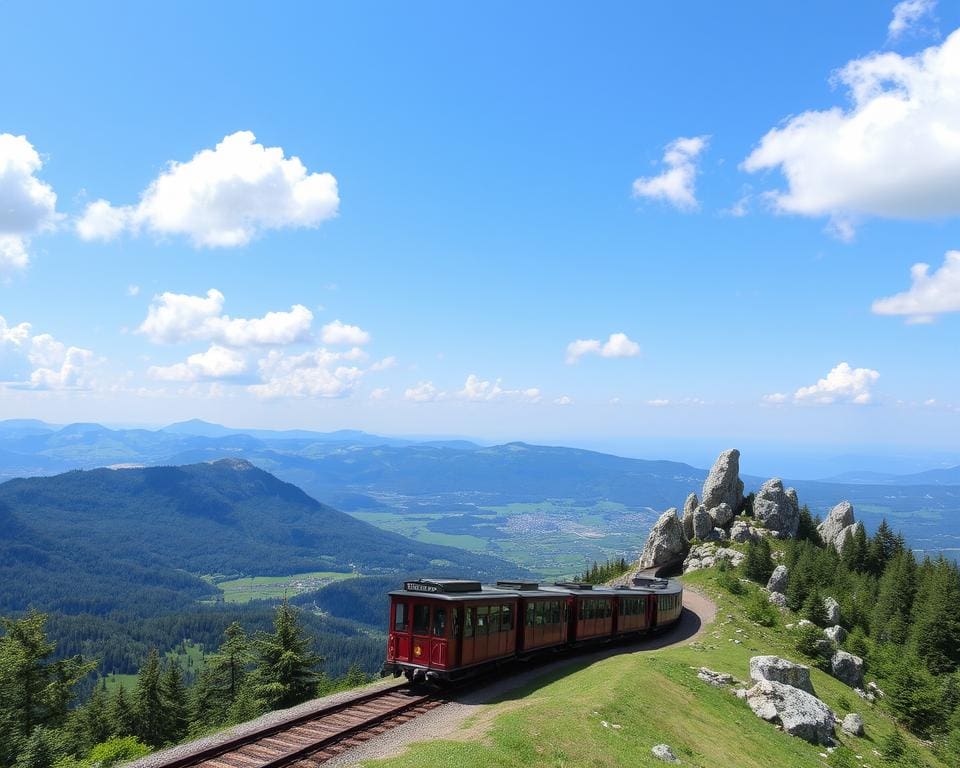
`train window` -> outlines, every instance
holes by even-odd
[[[535,609],[535,605],[531,603],[527,605],[526,612],[526,620],[525,622],[526,626],[531,627],[534,625]]]
[[[510,605],[503,605],[502,608],[501,631],[511,631],[514,629],[513,618],[513,607]]]
[[[475,622],[474,618],[475,614],[475,608],[466,608],[464,615],[465,619],[464,630],[464,638],[472,638],[474,635],[474,628]]]
[[[479,636],[484,636],[488,634],[489,622],[489,618],[488,614],[489,610],[488,606],[482,606],[477,608],[477,617],[476,634]]]
[[[416,634],[427,634],[429,630],[430,609],[428,605],[415,605],[413,612],[413,632]]]
[[[545,607],[543,602],[539,602],[536,607],[535,622],[536,626],[542,626],[544,622],[544,607]]]
[[[445,608],[439,607],[434,609],[433,631],[433,635],[437,637],[444,637],[446,633],[446,612]]]
[[[395,606],[395,613],[394,630],[400,632],[406,632],[408,628],[408,621],[407,604],[399,601]]]
[[[601,602],[603,602],[604,614],[604,618],[610,619],[612,615],[612,606],[610,600],[605,600]]]
[[[490,634],[498,633],[500,630],[500,606],[490,606],[490,626],[489,630]]]
[[[561,613],[560,611],[561,605],[557,600],[551,603],[551,624],[561,624]]]

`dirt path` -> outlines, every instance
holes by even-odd
[[[332,766],[357,766],[366,760],[394,756],[403,752],[407,746],[418,741],[438,739],[473,740],[482,737],[497,716],[511,708],[521,706],[522,702],[510,701],[488,706],[499,697],[540,677],[568,666],[598,661],[618,654],[643,652],[671,647],[691,642],[703,634],[716,615],[716,605],[704,595],[685,588],[683,602],[685,609],[678,624],[669,631],[632,644],[574,656],[538,666],[533,669],[498,680],[483,688],[470,691],[450,702],[339,755],[325,765]],[[476,719],[469,729],[463,728],[463,721],[476,714]]]

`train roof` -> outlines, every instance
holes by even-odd
[[[556,582],[552,584],[544,584],[527,580],[502,580],[493,585],[485,585],[477,581],[459,579],[423,578],[404,582],[403,588],[389,592],[390,596],[421,597],[452,601],[473,601],[504,597],[548,598],[553,596],[610,597],[632,593],[649,594],[677,594],[683,590],[680,582],[672,579],[635,577],[632,585],[617,587],[607,587],[575,582]]]

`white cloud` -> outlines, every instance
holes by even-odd
[[[57,197],[51,186],[39,180],[36,175],[43,165],[41,157],[26,137],[2,133],[0,137],[0,274],[26,267],[29,262],[28,246],[32,237],[55,226],[60,217],[55,210]]]
[[[475,402],[486,401],[491,401],[504,398],[515,398],[537,403],[541,398],[541,391],[537,388],[511,390],[502,388],[500,378],[494,382],[481,380],[474,374],[469,374],[463,388],[457,394],[460,398]]]
[[[234,350],[214,344],[207,351],[190,355],[185,362],[167,366],[151,366],[148,370],[148,374],[151,378],[163,381],[192,382],[194,381],[234,377],[246,372],[247,364],[243,355]]]
[[[553,400],[553,404],[560,406],[566,406],[571,405],[575,402],[572,398],[566,395],[561,395]]]
[[[582,356],[589,354],[597,354],[606,358],[613,358],[634,357],[640,355],[640,346],[623,333],[612,333],[606,342],[595,339],[579,339],[568,344],[566,352],[566,364],[576,364]]]
[[[312,398],[337,398],[346,396],[353,391],[363,375],[363,371],[357,367],[343,364],[351,353],[336,353],[322,347],[299,355],[290,355],[278,350],[273,350],[257,364],[263,383],[249,386],[248,391],[257,396],[266,399],[281,397]]]
[[[285,157],[282,147],[264,147],[251,131],[239,131],[226,137],[213,149],[203,149],[187,162],[172,162],[144,191],[138,205],[114,206],[102,199],[90,204],[76,224],[78,235],[87,240],[109,240],[125,230],[137,233],[144,228],[157,235],[185,235],[198,247],[228,247],[244,245],[262,231],[272,229],[314,227],[337,214],[339,203],[337,181],[330,173],[309,173],[298,157]]]
[[[0,346],[9,345],[19,348],[29,339],[31,327],[30,323],[22,322],[14,326],[9,326],[5,318],[0,315]]]
[[[785,403],[789,397],[783,393],[773,393],[763,396],[763,402],[772,405],[777,405]]]
[[[890,52],[877,53],[849,62],[835,77],[847,89],[852,106],[805,112],[769,131],[741,166],[749,172],[778,168],[786,179],[787,189],[766,194],[776,210],[786,213],[831,217],[833,230],[849,240],[856,222],[864,217],[917,218],[957,215],[960,211],[960,29],[939,46],[934,46],[910,58]]]
[[[370,371],[377,372],[388,370],[396,367],[398,363],[396,356],[388,356],[378,361],[377,361],[370,366]]]
[[[825,378],[821,378],[816,384],[798,389],[794,394],[794,401],[799,403],[806,402],[825,404],[844,402],[862,405],[870,403],[872,399],[871,387],[879,378],[880,374],[875,370],[860,368],[853,369],[847,362],[841,362],[830,371]]]
[[[683,211],[695,211],[699,206],[695,193],[695,182],[698,171],[697,158],[706,147],[709,139],[708,135],[697,137],[681,137],[668,144],[662,160],[668,168],[658,176],[637,178],[633,183],[633,193],[635,197],[643,197],[663,200]]]
[[[224,295],[216,289],[210,289],[205,297],[167,292],[155,297],[146,317],[138,330],[156,343],[177,343],[196,340],[209,341],[233,347],[242,347],[290,344],[307,339],[314,315],[307,308],[298,304],[286,312],[269,312],[261,318],[250,319],[234,318],[222,314]]]
[[[369,396],[371,400],[384,400],[390,392],[390,389],[386,387],[380,387],[372,390]]]
[[[130,297],[135,297],[139,295],[140,291],[140,287],[135,284],[130,284],[127,288],[127,295]]]
[[[897,39],[909,31],[915,29],[922,20],[931,16],[936,6],[936,0],[904,0],[895,5],[892,18],[888,26],[888,39],[892,41]]]
[[[90,389],[93,385],[93,369],[98,363],[91,351],[80,347],[68,346],[48,334],[31,335],[31,324],[25,321],[10,327],[4,317],[0,316],[0,348],[10,347],[16,355],[22,357],[32,370],[26,381],[7,382],[9,386],[19,389],[52,390],[77,389]]]
[[[341,344],[360,345],[364,345],[370,342],[371,338],[370,334],[357,326],[344,324],[339,320],[336,320],[323,326],[321,330],[321,340],[326,344],[337,345]]]
[[[416,386],[405,389],[404,399],[415,402],[432,402],[437,400],[443,398],[445,393],[438,391],[431,381],[421,381]]]
[[[669,399],[659,398],[646,401],[648,406],[655,407],[666,407],[672,404]]]
[[[918,263],[911,268],[911,286],[909,290],[886,298],[882,298],[873,302],[872,310],[875,314],[886,315],[906,315],[908,323],[917,323],[930,322],[939,314],[960,311],[960,251],[953,250],[946,253],[943,265],[930,275],[930,264]]]

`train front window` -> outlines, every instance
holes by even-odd
[[[395,612],[394,631],[401,632],[406,632],[408,628],[408,621],[407,604],[399,601],[395,606]]]
[[[446,611],[443,607],[434,609],[433,635],[437,637],[444,637],[446,632]]]
[[[413,632],[420,635],[427,634],[429,630],[430,620],[430,609],[428,605],[415,605],[413,612]]]

